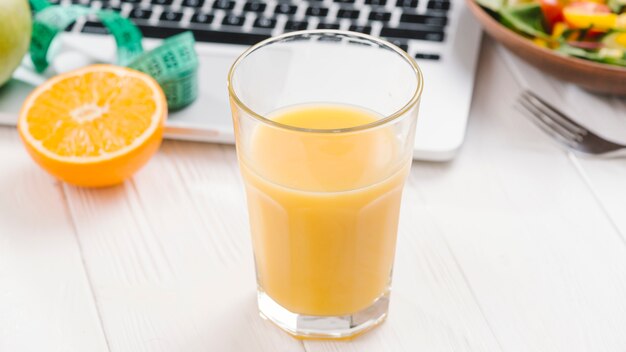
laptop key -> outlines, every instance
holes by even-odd
[[[206,0],[183,0],[182,5],[183,6],[195,8],[200,8],[204,5],[205,1]]]
[[[213,21],[214,17],[212,14],[202,13],[203,12],[198,12],[193,15],[191,19],[191,23],[198,24],[209,24]]]
[[[291,31],[306,30],[308,26],[308,22],[300,21],[290,20],[286,22],[284,30],[287,31]]]
[[[274,19],[270,19],[262,17],[258,17],[254,22],[253,26],[257,28],[273,29],[274,28],[276,24],[276,20]]]
[[[252,45],[271,37],[268,35],[253,33],[230,32],[224,31],[217,31],[206,29],[193,28],[192,31],[197,42],[207,42],[231,44]],[[190,30],[186,28],[146,26],[139,25],[139,27],[145,37],[152,38],[162,39],[170,37]]]
[[[328,10],[327,8],[319,7],[309,7],[306,12],[306,14],[307,16],[324,17],[328,15]]]
[[[336,3],[343,4],[351,4],[355,3],[355,0],[332,0]]]
[[[344,9],[340,9],[337,13],[337,17],[340,18],[354,19],[358,19],[359,15],[359,10],[352,10]]]
[[[373,6],[385,6],[387,2],[386,0],[365,0],[365,4]]]
[[[433,60],[438,60],[440,59],[440,55],[438,54],[420,53],[415,54],[415,56],[416,59]]]
[[[380,36],[382,37],[395,38],[399,38],[414,39],[431,41],[442,42],[444,39],[444,32],[439,30],[428,30],[406,29],[396,28],[384,27],[381,29]]]
[[[86,21],[83,26],[81,32],[85,33],[94,34],[105,34],[105,35],[109,33],[102,23],[98,22],[90,21]]]
[[[445,27],[447,23],[447,17],[437,16],[423,15],[403,13],[400,18],[400,22],[407,23],[416,24],[420,24],[432,26]]]
[[[340,25],[335,23],[325,23],[321,22],[317,24],[317,29],[340,29]]]
[[[103,24],[101,22],[97,21],[92,21],[86,20],[83,26],[83,30],[86,26],[87,27],[91,28],[86,31],[90,32],[95,28],[105,28]]]
[[[169,11],[165,11],[160,15],[160,20],[166,21],[177,22],[181,20],[183,16],[182,12]]]
[[[225,16],[222,22],[223,25],[236,26],[243,26],[243,25],[245,21],[245,17],[242,16],[230,15],[229,16]]]
[[[446,11],[450,9],[450,2],[446,1],[434,1],[432,0],[428,2],[427,7],[428,9],[433,10],[439,10]]]
[[[432,16],[439,17],[447,17],[447,10],[441,10],[431,9],[427,9],[427,11],[422,14]]]
[[[256,1],[252,2],[247,2],[244,6],[244,11],[247,12],[264,12],[266,8],[266,4]]]
[[[418,4],[418,0],[396,0],[396,7],[411,8],[417,8]]]
[[[232,10],[235,6],[235,1],[227,0],[216,0],[213,5],[214,10],[215,9]]]
[[[151,0],[151,3],[155,5],[160,5],[167,6],[172,5],[173,1],[174,0]]]
[[[376,11],[372,11],[369,15],[369,20],[376,21],[380,21],[385,22],[389,21],[391,17],[391,13],[389,12]]]
[[[392,39],[388,39],[389,42],[397,46],[403,50],[406,51],[408,51],[408,42],[405,40],[400,39],[396,39],[390,38]]]
[[[370,26],[351,25],[349,28],[350,31],[362,33],[367,34],[371,34],[372,27]]]
[[[103,4],[101,8],[103,10],[109,10],[119,12],[121,11],[121,7],[120,5],[104,4]]]
[[[135,8],[130,12],[129,17],[129,18],[133,19],[137,19],[148,20],[151,16],[153,11],[149,10],[144,10],[139,8]]]
[[[277,4],[275,8],[274,9],[274,13],[279,14],[289,15],[293,15],[298,10],[298,6],[292,5],[288,3],[284,3],[280,4]]]

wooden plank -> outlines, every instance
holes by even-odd
[[[420,164],[412,176],[424,205],[430,209],[430,216],[444,236],[470,285],[492,329],[506,351],[623,351],[626,341],[623,327],[626,323],[626,246],[577,171],[568,154],[554,144],[537,128],[511,108],[521,88],[506,79],[507,70],[497,58],[490,44],[483,56],[466,145],[458,159],[449,165]]]
[[[22,352],[29,351],[108,351],[96,308],[82,262],[79,248],[60,184],[34,164],[25,152],[14,128],[0,128],[0,209],[0,351]]]
[[[581,158],[571,154],[572,162],[578,167],[582,178],[595,195],[597,201],[607,215],[611,220],[617,232],[619,232],[622,238],[626,241],[626,208],[626,187],[623,186],[626,179],[626,165],[622,159],[605,159]]]
[[[190,143],[168,142],[144,170],[122,186],[99,190],[87,190],[67,187],[68,198],[85,255],[85,259],[112,351],[267,351],[303,351],[302,345],[258,317],[256,305],[253,259],[249,242],[243,193],[237,172],[234,148]]]
[[[500,53],[521,84],[528,89],[532,89],[548,99],[556,106],[571,117],[600,135],[626,145],[626,100],[622,97],[593,94],[566,83],[550,79],[537,70],[508,53],[502,49]],[[588,186],[596,196],[600,204],[611,218],[621,234],[626,240],[626,219],[623,215],[626,209],[625,189],[621,184],[626,178],[626,169],[623,163],[618,160],[593,157],[586,157],[570,153],[570,159]]]

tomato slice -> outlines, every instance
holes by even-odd
[[[540,4],[542,12],[546,21],[549,31],[551,32],[553,27],[555,23],[560,22],[564,20],[563,13],[563,2],[560,0],[540,0]]]
[[[611,12],[610,8],[607,5],[593,2],[575,2],[570,4],[563,9],[563,13],[566,23],[572,28],[580,28],[578,29],[591,28],[596,30],[605,31],[614,28],[616,24],[617,15]]]

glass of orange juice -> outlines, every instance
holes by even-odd
[[[258,304],[261,315],[296,337],[341,339],[355,336],[383,322],[387,313],[402,190],[411,163],[418,109],[423,84],[421,72],[413,59],[394,45],[371,36],[346,31],[316,30],[290,33],[266,40],[250,48],[237,59],[229,73],[228,84],[236,138],[237,153],[246,191],[258,286]]]

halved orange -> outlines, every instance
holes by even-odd
[[[163,91],[156,81],[146,74],[131,69],[110,65],[93,65],[54,77],[35,89],[25,101],[19,116],[18,130],[28,152],[38,164],[51,174],[62,180],[75,185],[99,187],[120,183],[142,167],[158,149],[162,140],[163,128],[167,113],[167,104]]]

